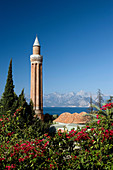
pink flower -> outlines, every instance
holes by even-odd
[[[11,166],[7,166],[5,167],[9,170],[16,167],[16,165],[15,164],[11,164]]]
[[[50,136],[47,136],[48,139],[50,139]]]
[[[84,151],[89,152],[87,149]]]
[[[0,121],[3,121],[1,118]]]
[[[19,158],[19,162],[25,161],[24,160],[24,158]]]
[[[7,169],[10,170],[12,168],[10,166],[6,166]]]
[[[106,129],[105,132],[108,133],[110,132]]]
[[[15,164],[11,164],[11,168],[15,168],[17,166]]]
[[[6,158],[0,158],[0,161],[4,160]]]
[[[99,115],[96,115],[97,119],[99,118]]]
[[[95,128],[91,128],[91,131],[95,130],[93,129]]]
[[[15,153],[11,153],[13,154],[10,154],[10,157],[13,157]]]
[[[48,136],[48,134],[44,134],[44,136]]]
[[[98,120],[97,123],[98,125],[100,122],[100,120]]]
[[[50,164],[50,168],[51,168],[55,165]]]

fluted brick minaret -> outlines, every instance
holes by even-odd
[[[37,35],[34,43],[33,46],[33,53],[30,57],[31,65],[31,92],[30,97],[33,102],[33,107],[37,116],[41,119],[43,119],[43,91],[42,76],[42,66],[43,56],[40,55],[40,45],[37,37]]]

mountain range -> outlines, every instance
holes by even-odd
[[[90,97],[91,93],[90,92],[86,92],[82,90],[76,93],[74,92],[72,92],[61,94],[57,92],[54,92],[49,94],[45,94],[43,97],[44,103],[44,107],[89,107],[90,105]],[[92,100],[93,104],[96,104],[97,100],[97,94],[92,94]],[[104,95],[102,96],[104,101],[104,102],[110,98],[110,95]],[[28,94],[26,97],[27,102],[30,102],[30,97]]]
[[[66,94],[61,94],[56,92],[44,95],[44,106],[47,107],[89,107],[90,105],[90,94],[89,92],[85,92],[82,90],[76,93],[74,92],[64,93]],[[97,95],[93,94],[92,97],[92,102],[95,104],[96,103]],[[103,95],[103,99],[106,100],[110,97],[106,95],[107,96]]]

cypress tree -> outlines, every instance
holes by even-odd
[[[7,79],[4,92],[2,96],[2,99],[1,99],[3,107],[3,112],[5,112],[9,110],[12,110],[12,107],[15,100],[14,95],[14,88],[12,76],[12,60],[11,58],[9,66]]]
[[[12,109],[11,110],[13,114],[19,106],[18,101],[18,97],[14,91],[14,102],[12,106]]]
[[[22,89],[21,93],[18,98],[18,102],[19,106],[25,107],[27,103],[24,95],[24,89]]]

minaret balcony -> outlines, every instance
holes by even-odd
[[[34,55],[30,55],[30,59],[32,63],[33,62],[42,63],[43,59],[43,56],[41,55],[36,54],[38,55],[36,55],[32,54]]]

